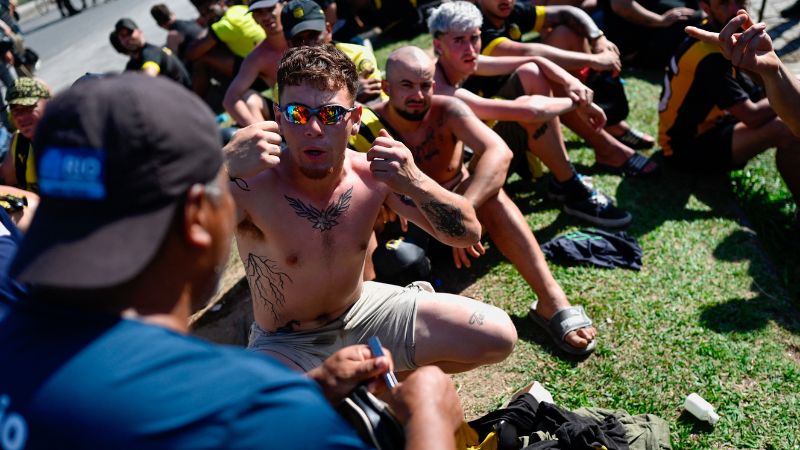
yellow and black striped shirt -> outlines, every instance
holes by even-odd
[[[743,87],[743,81],[716,45],[707,44],[692,38],[687,38],[678,48],[666,68],[659,105],[659,142],[666,156],[670,156],[675,148],[691,146],[693,141],[701,134],[709,130],[721,121],[729,117],[728,108],[748,98],[748,94]]]

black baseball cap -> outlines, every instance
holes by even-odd
[[[303,31],[315,31],[322,32],[326,31],[326,20],[323,12],[319,5],[313,0],[292,0],[282,8],[281,17],[281,23],[287,41]]]
[[[115,32],[119,32],[122,29],[126,29],[130,31],[133,31],[139,28],[132,19],[128,18],[122,18],[117,21],[115,25]]]
[[[33,140],[41,201],[27,234],[12,264],[11,274],[19,280],[41,286],[66,289],[93,289],[116,286],[137,276],[153,259],[160,248],[187,191],[195,183],[207,183],[216,177],[222,164],[221,144],[217,125],[212,113],[200,99],[182,86],[164,77],[152,77],[139,73],[126,73],[83,82],[54,97],[48,104]]]

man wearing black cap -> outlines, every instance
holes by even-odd
[[[188,73],[182,62],[167,48],[161,48],[146,42],[142,30],[138,28],[134,21],[128,18],[122,18],[115,25],[115,32],[121,46],[127,50],[131,56],[125,70],[134,71],[141,71],[152,77],[163,75],[191,89],[191,81]]]
[[[112,448],[116,449],[191,448],[365,448],[359,438],[325,401],[335,402],[361,381],[369,380],[391,368],[389,357],[372,357],[366,345],[344,348],[306,379],[264,356],[220,347],[186,336],[189,314],[209,299],[228,259],[234,207],[221,167],[222,157],[214,116],[197,97],[165,79],[128,74],[85,82],[51,101],[35,139],[43,202],[12,264],[11,275],[31,285],[31,298],[14,304],[0,302],[0,403],[3,414],[3,448]],[[452,382],[437,368],[423,368],[389,394],[411,442],[427,437],[432,443],[453,448],[453,433],[463,415]]]
[[[240,70],[227,90],[223,104],[230,115],[239,125],[246,126],[263,120],[272,119],[272,101],[249,89],[256,80],[260,79],[273,86],[277,75],[277,60],[275,53],[282,54],[284,50],[276,50],[261,43],[245,60]],[[313,0],[292,0],[281,8],[279,24],[290,47],[305,45],[324,45],[332,42],[332,24],[326,21],[325,15],[319,5]],[[367,102],[378,99],[381,93],[380,85],[381,77],[375,57],[369,49],[360,45],[345,43],[334,43],[335,47],[347,55],[356,65],[359,75],[359,82],[357,98],[358,102]],[[275,3],[277,0],[260,0],[250,5],[255,18],[259,8],[268,8],[264,5]],[[277,6],[276,11],[282,7]]]

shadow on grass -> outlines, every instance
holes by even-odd
[[[761,253],[756,235],[744,230],[738,230],[727,237],[714,251],[714,256],[722,260],[735,261],[752,259],[749,268],[749,274],[752,279],[752,289],[760,294],[754,299],[733,298],[718,304],[709,306],[702,310],[700,320],[702,326],[720,333],[750,332],[762,329],[772,320],[788,331],[795,334],[800,333],[800,310],[789,298],[767,264],[765,258],[752,258]]]
[[[690,433],[695,434],[710,434],[716,428],[707,422],[699,420],[690,413],[684,410],[679,416],[677,420],[678,424],[687,428]]]
[[[627,232],[633,236],[640,237],[658,228],[667,221],[685,221],[704,220],[716,217],[726,217],[734,220],[738,219],[726,176],[721,174],[709,174],[689,173],[677,170],[662,162],[662,175],[653,179],[623,178],[616,191],[617,205],[627,210],[635,217]],[[692,195],[707,206],[710,210],[691,209],[687,206]]]
[[[557,358],[568,363],[574,368],[580,363],[587,359],[591,354],[583,356],[573,355],[562,351],[555,346],[549,334],[526,315],[520,316],[514,314],[511,318],[517,330],[518,335],[518,339],[522,341],[535,343],[541,347],[544,351]]]

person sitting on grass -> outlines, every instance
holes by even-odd
[[[706,43],[719,46],[724,56],[732,61],[733,66],[753,72],[759,76],[764,85],[766,94],[771,106],[796,136],[800,136],[800,115],[795,107],[800,103],[800,81],[782,62],[774,50],[772,42],[764,23],[754,24],[746,10],[738,10],[736,16],[718,33],[693,27],[687,27],[686,31],[689,35]]]
[[[278,67],[279,104],[275,106],[276,122],[256,123],[236,133],[253,136],[256,146],[230,147],[226,161],[237,206],[237,243],[250,287],[255,318],[248,348],[273,355],[295,369],[310,371],[338,349],[376,335],[391,350],[399,371],[433,364],[453,373],[504,360],[512,351],[518,335],[507,314],[495,306],[456,295],[429,292],[420,284],[404,287],[362,281],[367,249],[376,219],[384,203],[447,245],[465,248],[478,244],[482,227],[469,200],[442,187],[417,167],[409,149],[384,132],[377,136],[367,155],[347,149],[348,138],[358,132],[361,108],[354,105],[358,81],[356,65],[334,46],[306,46],[289,48]]]
[[[36,134],[36,153],[42,169],[42,203],[11,264],[11,280],[4,270],[17,241],[0,239],[0,338],[0,378],[4,449],[98,448],[127,450],[191,448],[365,449],[369,447],[333,408],[360,383],[379,395],[377,378],[392,368],[391,355],[376,358],[365,344],[341,349],[304,377],[271,358],[240,349],[220,346],[189,336],[189,315],[203,306],[212,295],[229,258],[235,208],[222,165],[221,145],[213,114],[197,97],[171,81],[129,73],[80,83],[53,99]],[[437,367],[423,367],[385,394],[404,427],[408,449],[452,449],[464,415],[452,380]],[[16,280],[30,284],[30,293],[14,301],[6,293]]]
[[[734,69],[717,42],[706,42],[688,36],[676,51],[667,67],[659,107],[659,140],[667,160],[680,168],[705,174],[710,171],[725,172],[745,166],[750,159],[770,148],[776,147],[775,161],[777,168],[793,197],[796,204],[800,202],[800,138],[794,134],[786,122],[777,116],[769,98],[763,97],[763,90],[743,71]],[[745,2],[741,0],[703,0],[698,4],[709,17],[703,28],[708,31],[719,32],[730,21],[740,15]],[[785,111],[794,116],[783,100],[776,103]],[[747,37],[758,33],[759,28],[751,28]],[[743,17],[737,20],[739,26],[745,22]],[[727,37],[733,31],[732,27],[726,31]],[[767,81],[775,91],[774,81]],[[752,46],[760,41],[751,41]]]
[[[594,188],[587,178],[579,175],[569,161],[560,127],[561,118],[580,135],[588,138],[590,144],[609,135],[602,130],[605,116],[601,109],[592,102],[592,91],[564,70],[543,58],[533,57],[488,57],[479,54],[481,16],[479,10],[469,2],[458,1],[443,4],[431,13],[428,24],[433,37],[434,49],[437,55],[434,94],[455,96],[465,102],[480,119],[497,123],[492,127],[506,141],[518,160],[514,165],[515,169],[526,166],[528,154],[536,155],[552,172],[548,189],[548,197],[564,203],[565,213],[600,226],[624,226],[633,219],[628,212],[616,207],[611,199]],[[503,85],[492,98],[483,98],[461,87],[463,82],[476,73],[493,75],[508,74]],[[624,165],[625,154],[603,154],[606,158],[619,157]],[[641,170],[646,170],[647,160],[642,157]]]
[[[513,154],[501,138],[475,116],[463,102],[452,96],[433,95],[435,63],[418,47],[403,47],[391,53],[386,64],[386,78],[383,82],[383,89],[390,99],[369,109],[364,107],[359,135],[351,141],[358,150],[369,151],[368,143],[384,129],[410,149],[419,168],[444,187],[462,195],[475,206],[480,222],[495,244],[519,271],[540,300],[530,307],[530,315],[552,335],[558,347],[569,353],[583,355],[590,353],[596,346],[596,332],[581,306],[571,306],[561,288],[552,275],[536,240],[522,213],[502,188]],[[456,267],[470,267],[470,257],[479,257],[484,251],[479,243],[466,249],[456,247],[451,250]],[[463,161],[463,152],[465,144],[475,152],[469,172]]]
[[[631,127],[625,120],[629,111],[628,102],[623,84],[618,75],[622,68],[618,47],[605,36],[603,32],[586,12],[577,7],[566,5],[537,5],[515,0],[478,0],[483,17],[481,54],[489,56],[541,56],[582,78],[596,93],[597,99],[609,118],[604,128],[623,144],[634,149],[652,148],[655,142],[653,137]],[[542,42],[521,42],[522,35],[529,31],[541,32]]]

